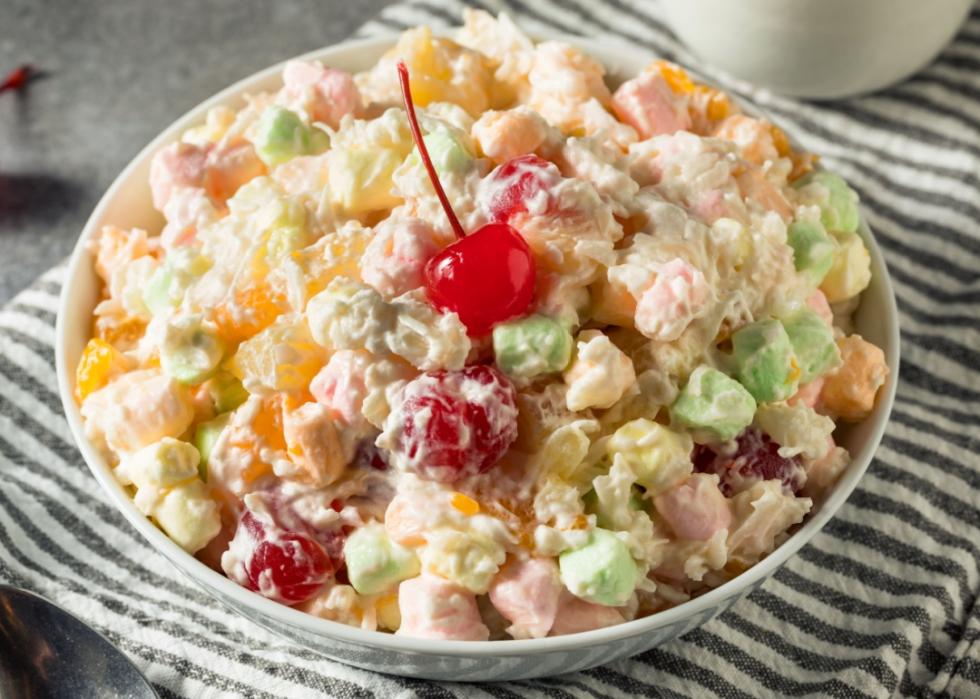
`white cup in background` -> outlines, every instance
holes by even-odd
[[[668,23],[682,41],[709,64],[739,78],[783,94],[820,99],[838,98],[877,90],[913,74],[930,62],[953,38],[973,4],[973,0],[659,0]]]

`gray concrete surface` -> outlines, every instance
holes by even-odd
[[[0,4],[0,70],[2,74],[27,61],[48,74],[22,94],[0,93],[0,305],[70,251],[82,225],[100,196],[123,166],[158,132],[191,107],[219,89],[255,71],[285,58],[342,40],[381,9],[390,0],[33,0],[3,0]]]

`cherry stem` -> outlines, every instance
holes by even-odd
[[[0,83],[0,93],[9,90],[15,91],[21,88],[27,83],[33,72],[32,68],[28,65],[21,65],[9,73]]]
[[[397,65],[398,74],[411,132],[424,166],[450,223],[458,239],[465,238],[465,233],[456,215],[440,182],[436,171],[426,147],[420,129],[411,93],[408,69],[403,61],[399,61]]]

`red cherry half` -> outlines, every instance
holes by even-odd
[[[242,563],[243,567],[239,581],[246,587],[267,597],[288,605],[296,604],[308,600],[318,593],[331,578],[334,571],[334,565],[321,544],[305,533],[282,530],[259,521],[251,512],[246,510],[241,519],[231,547],[248,552]]]
[[[424,277],[430,302],[441,311],[456,312],[472,337],[485,334],[497,323],[525,314],[533,301],[536,272],[533,256],[528,244],[516,230],[504,222],[490,223],[467,236],[454,212],[442,187],[423,141],[412,99],[407,68],[403,62],[398,62],[398,73],[412,135],[426,170],[458,240],[430,259],[426,265]]]
[[[424,269],[424,276],[430,302],[441,311],[457,313],[471,336],[479,336],[489,332],[495,324],[525,314],[533,299],[535,282],[535,266],[530,248],[517,231],[509,225],[497,223],[483,226],[474,233],[446,248],[429,260]]]
[[[406,386],[402,394],[399,410],[404,417],[402,431],[395,451],[410,463],[413,470],[422,478],[449,483],[484,473],[494,467],[516,438],[518,430],[517,419],[516,391],[509,379],[495,368],[483,365],[473,365],[457,371],[435,371],[420,375]]]
[[[480,203],[492,222],[508,223],[516,215],[520,213],[544,214],[552,211],[555,207],[549,191],[562,180],[562,176],[557,166],[533,154],[528,154],[513,159],[504,163],[491,172],[480,186],[484,193]]]

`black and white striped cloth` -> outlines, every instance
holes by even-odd
[[[711,623],[666,646],[602,668],[554,679],[490,685],[438,684],[371,674],[301,651],[215,603],[158,556],[106,501],[73,444],[57,397],[53,351],[55,311],[63,270],[52,270],[0,312],[0,579],[47,595],[94,625],[138,663],[163,697],[244,696],[613,697],[638,694],[675,697],[834,696],[980,696],[980,379],[980,7],[976,7],[957,39],[931,66],[905,83],[873,96],[820,105],[749,92],[700,65],[702,72],[769,111],[802,146],[819,153],[860,192],[867,218],[886,254],[901,312],[903,358],[897,404],[882,446],[857,490],[828,527],[761,588]],[[613,35],[693,67],[698,64],[657,17],[656,4],[639,0],[479,0],[471,5],[507,12],[530,31],[544,28],[588,36]],[[361,30],[362,35],[397,31],[416,24],[458,24],[462,5],[456,0],[423,0],[391,6]]]

